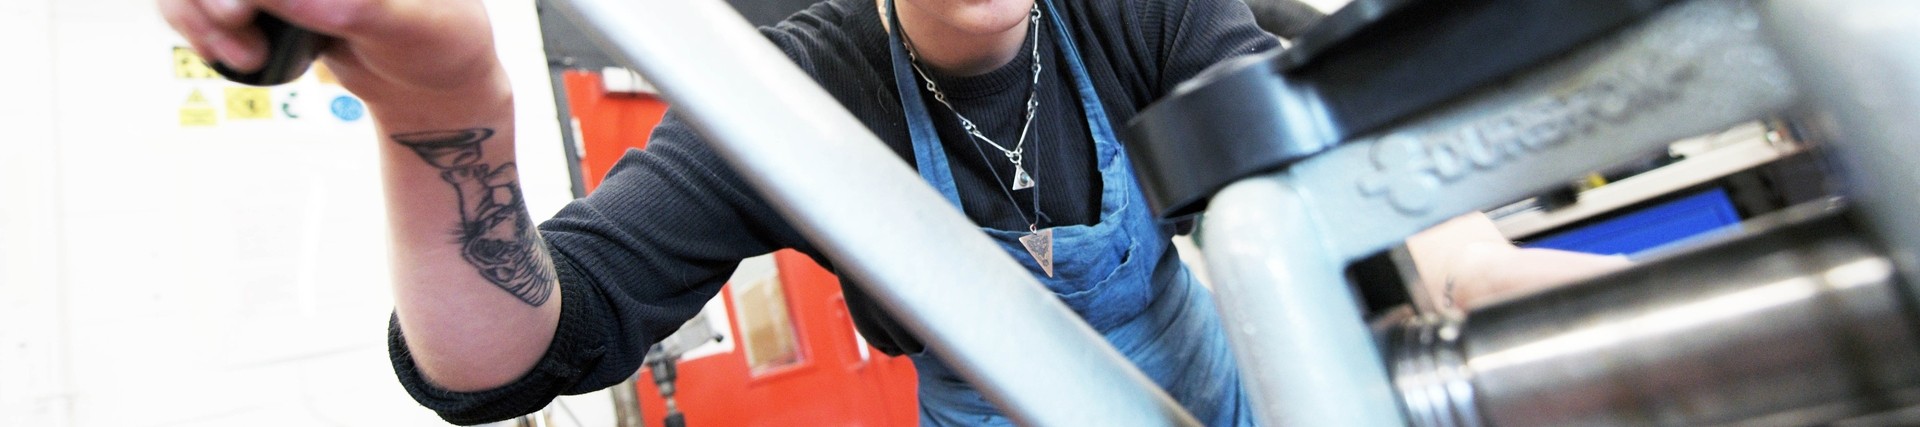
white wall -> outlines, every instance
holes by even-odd
[[[328,102],[345,91],[310,78],[272,91],[275,105],[291,97],[298,119],[235,120],[228,117],[222,101],[231,83],[175,78],[171,48],[183,44],[160,19],[151,0],[8,0],[0,3],[0,39],[8,42],[0,83],[8,97],[0,106],[0,233],[0,426],[208,426],[445,425],[404,395],[387,365],[384,340],[390,302],[383,217],[375,153],[378,141],[368,120],[344,121],[328,113]],[[521,179],[535,217],[547,217],[572,197],[532,1],[489,0],[502,53],[517,91]],[[196,89],[220,112],[215,127],[182,126],[179,109]],[[599,399],[588,398],[573,407],[584,418],[600,419]]]
[[[0,68],[0,81],[8,99],[0,104],[0,156],[0,426],[67,425],[65,360],[60,335],[60,289],[54,286],[59,273],[56,261],[57,194],[53,187],[57,173],[51,106],[54,92],[48,83],[53,79],[50,17],[54,0],[13,0],[0,3],[0,40],[8,40],[7,65]]]

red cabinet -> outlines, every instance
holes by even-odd
[[[746,285],[778,287],[752,290],[748,304],[741,304],[732,288],[722,292],[734,343],[730,351],[688,360],[679,363],[676,400],[690,427],[745,426],[917,426],[914,370],[908,358],[887,356],[868,346],[853,328],[837,278],[795,251],[782,251],[773,255],[773,281]],[[641,147],[666,110],[665,102],[647,95],[607,94],[597,73],[573,71],[565,76],[569,106],[579,125],[577,138],[583,141],[582,168],[590,192],[627,147]],[[665,404],[645,371],[637,388],[647,426],[660,426]],[[750,366],[748,344],[772,349],[751,356],[762,368]],[[781,310],[768,304],[784,304],[784,318],[777,318]],[[786,335],[767,338],[766,329]],[[740,313],[743,307],[754,307],[752,313]]]

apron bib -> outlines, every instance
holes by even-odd
[[[1171,280],[1154,281],[1154,273],[1170,243],[1149,211],[1123,151],[1063,19],[1049,0],[1038,0],[1049,18],[1058,50],[1066,59],[1093,144],[1101,183],[1101,211],[1096,224],[1052,227],[1053,277],[1048,277],[1018,239],[1031,231],[982,228],[1003,250],[1029,270],[1043,285],[1204,422],[1214,425],[1233,425],[1252,420],[1242,400],[1235,366],[1223,338],[1210,295],[1194,282],[1177,259],[1169,263],[1178,270]],[[946,157],[899,34],[889,31],[893,73],[908,128],[918,173],[953,205],[964,210]],[[911,356],[920,375],[921,425],[989,425],[1009,423],[990,404],[928,351]],[[885,11],[893,29],[900,28],[891,0]]]

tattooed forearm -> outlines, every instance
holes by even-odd
[[[476,268],[481,276],[530,305],[541,306],[551,296],[553,278],[546,267],[549,263],[539,236],[529,217],[518,184],[515,164],[510,162],[494,167],[482,162],[482,143],[494,135],[493,129],[477,128],[464,130],[405,133],[391,135],[395,141],[413,150],[429,164],[442,171],[441,177],[453,186],[458,197],[461,217],[456,233],[463,257]]]

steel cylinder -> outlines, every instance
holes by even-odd
[[[1920,403],[1920,352],[1912,310],[1901,296],[1895,267],[1837,214],[1822,212],[1689,252],[1646,263],[1630,270],[1477,309],[1458,320],[1411,320],[1388,332],[1386,349],[1394,380],[1412,424],[1421,426],[1751,425],[1813,425]]]

